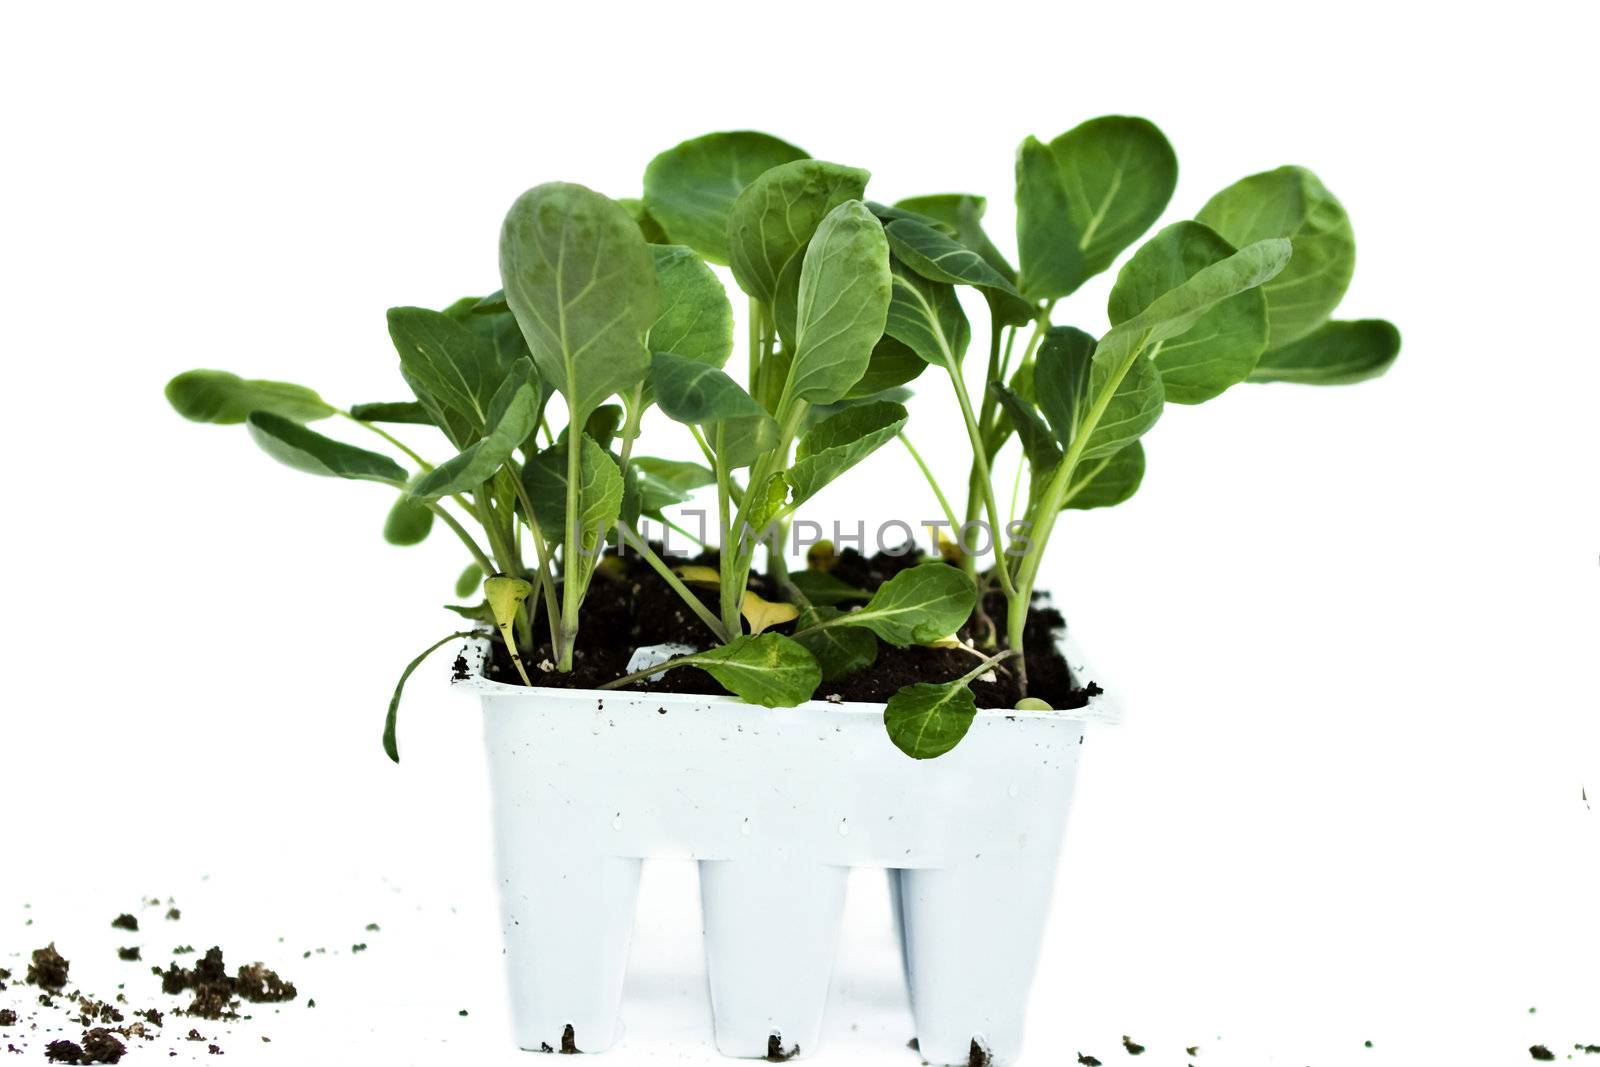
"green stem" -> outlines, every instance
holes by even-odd
[[[566,504],[564,513],[566,529],[562,533],[564,574],[561,619],[557,644],[557,670],[569,673],[573,667],[573,657],[579,622],[578,617],[581,593],[579,585],[583,535],[577,523],[579,512],[579,490],[581,475],[581,423],[574,417],[570,424],[566,453],[567,465]]]
[[[556,648],[558,637],[558,623],[555,584],[550,565],[550,546],[538,523],[531,498],[528,493],[519,472],[513,479],[515,490],[523,508],[525,519],[529,528],[538,568],[537,578],[544,602],[552,649]],[[531,608],[529,612],[530,638],[531,644],[532,614]]]
[[[378,435],[403,453],[420,467],[423,472],[431,471],[434,467],[405,444],[376,424],[357,418],[347,411],[336,409],[337,414]]]
[[[980,431],[962,378],[955,362],[947,359],[946,367],[955,390],[974,455],[980,490],[990,526],[992,547],[995,557],[995,570],[999,576],[1001,587],[1008,599],[1015,595],[1001,541],[1004,532],[999,520],[999,513],[994,494],[989,465]]]
[[[1009,648],[985,659],[971,671],[958,680],[958,684],[968,684],[992,670],[1002,661],[1008,658],[1021,655],[1018,650]]]
[[[619,460],[619,465],[624,484],[626,484],[628,468],[635,442],[638,437],[645,405],[643,401],[644,384],[640,383],[634,390],[630,402],[626,404],[627,414],[621,433],[622,442]]]
[[[653,675],[682,666],[692,665],[700,661],[700,653],[692,653],[665,661],[652,667],[640,670],[599,685],[597,689],[606,690],[619,688],[648,678]]]
[[[955,517],[953,509],[929,467],[904,432],[897,434],[899,440],[911,456],[927,481],[952,529],[952,536],[958,536],[960,526]]]
[[[651,567],[694,612],[711,631],[720,643],[725,643],[729,640],[728,633],[720,621],[661,559],[649,547],[642,537],[625,522],[619,521],[618,528],[625,538],[636,548]]]
[[[717,458],[713,461],[717,480],[717,500],[719,531],[719,605],[724,633],[730,635],[742,634],[738,600],[734,584],[739,547],[733,543],[732,522],[730,515],[731,491],[731,476],[726,464],[721,458],[725,447],[725,424],[720,422],[716,425]]]
[[[395,687],[387,710],[382,741],[384,750],[392,761],[399,763],[397,741],[397,714],[406,683],[418,667],[434,652],[452,640],[474,638],[486,636],[480,631],[459,631],[447,635],[430,645],[405,667]]]
[[[457,519],[436,502],[428,501],[423,504],[455,533],[472,555],[476,563],[486,576],[494,574],[497,568],[487,555]]]

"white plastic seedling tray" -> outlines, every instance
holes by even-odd
[[[601,1052],[620,1039],[619,1011],[642,859],[699,860],[708,971],[717,1047],[731,1057],[814,1052],[832,968],[849,867],[879,867],[887,871],[921,1055],[932,1064],[967,1064],[974,1040],[1000,1066],[1015,1061],[1087,721],[1115,721],[1115,709],[1103,694],[1076,712],[980,711],[962,744],[938,760],[912,761],[888,741],[879,704],[812,702],[790,709],[765,709],[726,697],[529,688],[487,681],[481,674],[487,643],[466,648],[470,676],[455,685],[481,696],[491,777],[503,921],[516,1038],[526,1050]],[[1074,646],[1062,644],[1077,679],[1088,680]]]

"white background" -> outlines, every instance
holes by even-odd
[[[0,584],[0,958],[56,938],[90,981],[116,938],[105,922],[149,893],[190,904],[182,932],[147,934],[147,956],[201,938],[283,965],[320,1003],[232,1041],[228,1053],[284,1062],[521,1063],[504,1034],[476,711],[444,688],[442,661],[418,674],[402,717],[403,766],[390,766],[376,742],[390,682],[406,658],[452,625],[439,609],[463,560],[442,534],[416,550],[383,544],[384,489],[310,478],[270,463],[238,429],[186,425],[165,407],[160,387],[172,373],[198,365],[309,383],[338,404],[403,397],[382,310],[494,290],[499,216],[522,189],[555,178],[632,196],[653,153],[712,129],[765,128],[823,158],[871,167],[876,199],[955,189],[990,195],[989,231],[1008,247],[1015,144],[1111,111],[1152,117],[1172,139],[1183,169],[1168,220],[1186,217],[1232,179],[1290,161],[1313,167],[1346,204],[1357,231],[1361,265],[1340,317],[1392,317],[1406,348],[1387,378],[1349,390],[1246,386],[1198,409],[1170,408],[1148,439],[1150,474],[1129,505],[1064,519],[1043,577],[1132,718],[1091,738],[1034,1004],[1033,1064],[1066,1064],[1079,1048],[1118,1063],[1124,1032],[1151,1046],[1140,1064],[1177,1064],[1199,1042],[1202,1064],[1518,1064],[1532,1043],[1600,1042],[1600,814],[1600,731],[1596,725],[1597,474],[1592,33],[1575,5],[1521,2],[1488,16],[1421,5],[1073,5],[988,2],[968,5],[383,5],[10,5],[0,27],[0,289],[6,311],[1,437],[8,471]],[[711,1062],[691,870],[665,866],[647,876],[629,992],[630,1041],[611,1062]],[[859,878],[828,1023],[825,1063],[913,1063],[876,881]],[[925,517],[933,505],[905,456],[888,451],[810,506],[812,518]],[[961,445],[952,406],[929,379],[909,431],[954,484]],[[1103,330],[1103,283],[1064,304],[1056,319]],[[343,948],[344,955],[300,962],[301,948]]]

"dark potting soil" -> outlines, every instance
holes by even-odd
[[[211,947],[192,969],[179,967],[174,961],[164,973],[159,967],[151,970],[162,978],[162,991],[170,995],[192,990],[194,998],[186,1013],[203,1018],[218,1019],[233,1017],[235,1001],[242,1000],[254,1003],[273,1003],[293,1000],[299,995],[294,985],[259,963],[240,966],[234,976],[229,977],[220,947]]]
[[[27,973],[27,981],[47,990],[59,991],[64,987],[68,979],[70,963],[60,955],[53,942],[45,947],[33,951]]]
[[[675,642],[702,648],[710,643],[705,626],[639,555],[630,553],[598,569],[584,601],[572,672],[556,672],[547,640],[523,660],[536,687],[592,689],[626,674],[628,661],[637,647]],[[873,665],[820,686],[817,699],[882,703],[904,686],[918,682],[947,682],[967,674],[979,661],[969,651],[924,647],[896,648],[880,641]],[[1080,708],[1101,689],[1090,680],[1074,680],[1056,645],[1066,622],[1043,594],[1036,596],[1024,632],[1029,694],[1060,710]],[[919,551],[867,556],[848,548],[838,556],[831,573],[850,585],[871,592],[896,574],[923,561]],[[659,681],[635,683],[628,691],[722,694],[726,691],[707,673],[691,666],[668,671]],[[1017,677],[1002,667],[971,686],[979,708],[1011,708],[1022,697]],[[501,641],[495,641],[488,671],[490,679],[520,685],[520,679]],[[752,575],[751,589],[767,600],[781,599],[776,582],[766,575]],[[672,568],[690,564],[716,567],[716,553],[704,553],[697,558],[664,557]],[[1006,605],[998,592],[984,597],[985,610],[1003,626]],[[718,609],[716,588],[689,587],[714,614]],[[971,619],[957,634],[963,639],[974,638],[977,628]],[[794,622],[770,628],[770,632],[793,634]],[[457,663],[458,677],[466,664]]]

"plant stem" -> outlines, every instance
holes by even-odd
[[[643,401],[644,384],[641,382],[635,389],[626,407],[627,411],[625,422],[621,432],[622,443],[620,452],[619,465],[624,484],[626,484],[629,463],[635,442],[638,437],[645,405]]]
[[[567,448],[567,475],[565,517],[566,528],[562,535],[562,554],[564,573],[561,619],[557,639],[558,670],[564,672],[572,671],[581,593],[579,583],[583,534],[577,523],[582,450],[581,423],[575,416],[571,420]]]
[[[725,425],[719,421],[715,430],[717,448],[714,466],[717,479],[719,538],[719,605],[725,636],[742,633],[737,595],[733,586],[739,548],[733,544],[732,523],[730,516],[731,478],[727,465],[722,459],[725,446]]]
[[[1015,595],[1000,539],[1004,532],[999,521],[999,512],[995,499],[986,451],[968,395],[957,365],[951,358],[946,365],[958,399],[974,455],[980,490],[990,525],[991,544],[995,557],[995,566],[1002,588],[1008,599]]]
[[[544,602],[552,649],[556,647],[558,636],[558,611],[555,589],[555,581],[551,573],[550,546],[537,521],[532,501],[522,480],[521,472],[515,472],[513,479],[515,490],[523,508],[525,520],[528,525],[538,567],[537,579]],[[531,645],[532,613],[531,608],[529,612],[530,638]]]
[[[911,456],[927,481],[952,529],[952,536],[959,536],[960,525],[949,502],[930,469],[907,436],[902,432],[896,436]]]
[[[420,467],[423,472],[431,471],[433,466],[405,444],[376,424],[357,418],[347,411],[340,409],[336,409],[337,414],[366,429],[378,435],[403,453]]]
[[[729,637],[723,625],[717,618],[648,545],[640,535],[626,522],[619,521],[618,528],[625,538],[631,542],[645,560],[712,632],[719,642],[726,643]]]
[[[987,658],[970,672],[959,679],[959,684],[969,684],[984,674],[992,670],[1002,661],[1008,658],[1021,655],[1020,651],[1009,648]]]
[[[436,502],[430,501],[424,504],[430,511],[441,519],[458,537],[472,555],[479,568],[486,576],[491,575],[496,571],[496,567],[471,535],[457,519]]]
[[[600,685],[596,688],[603,690],[615,689],[666,671],[682,666],[691,665],[699,661],[699,653],[693,653],[663,661],[663,663],[628,674]]]

